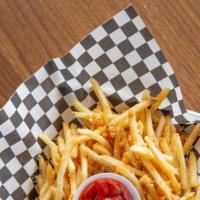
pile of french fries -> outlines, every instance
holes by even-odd
[[[165,116],[157,113],[158,108],[169,92],[169,89],[164,89],[155,97],[151,97],[149,90],[145,90],[141,101],[129,109],[121,113],[115,113],[111,108],[110,104],[96,81],[92,79],[91,84],[95,93],[99,100],[99,103],[95,109],[91,111],[76,99],[73,104],[77,112],[73,112],[75,118],[81,119],[83,123],[83,127],[78,127],[74,124],[68,125],[67,122],[63,122],[63,135],[59,135],[54,142],[44,134],[40,134],[39,137],[50,149],[50,159],[45,159],[40,155],[38,156],[39,164],[39,173],[36,177],[37,188],[40,200],[71,200],[78,186],[86,179],[92,175],[103,172],[111,172],[120,174],[130,180],[138,190],[142,200],[200,200],[200,183],[197,176],[197,161],[194,152],[191,151],[192,147],[200,132],[200,124],[197,124],[190,134],[182,133],[172,124],[169,116]],[[188,159],[184,158],[189,155]]]

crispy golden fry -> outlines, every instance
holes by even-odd
[[[77,118],[88,120],[90,121],[92,119],[96,120],[97,119],[101,119],[102,115],[101,113],[91,112],[73,112],[74,117]]]
[[[170,91],[168,88],[164,88],[155,98],[156,102],[152,104],[151,108],[150,109],[151,113],[153,114],[158,108],[161,104],[162,102],[167,96]]]
[[[58,151],[58,147],[49,137],[44,134],[41,134],[37,137],[40,139],[47,145],[48,145],[51,150],[55,150]]]
[[[147,100],[149,100],[151,98],[150,93],[151,92],[147,89],[145,89],[143,93],[142,100],[142,101]]]
[[[92,111],[91,111],[86,107],[79,101],[78,100],[74,100],[72,104],[75,108],[77,111],[82,112],[92,113]]]
[[[63,155],[64,147],[64,142],[65,144],[63,137],[59,136],[57,138],[58,145],[58,149],[61,155],[62,153]]]
[[[188,150],[191,150],[193,144],[199,135],[200,133],[200,123],[198,123],[193,130],[187,139],[183,147],[184,149],[184,154],[186,154],[190,151]]]
[[[171,120],[167,115],[166,120],[166,124],[164,132],[164,136],[168,144],[172,143],[171,142]]]
[[[179,168],[179,165],[176,152],[176,137],[174,137],[175,132],[172,136],[171,141],[170,148],[172,153],[173,159],[173,165],[177,168]]]
[[[189,175],[190,183],[191,187],[194,187],[198,186],[199,182],[198,184],[197,169],[197,162],[196,157],[194,153],[195,152],[190,152],[188,161],[189,169]]]
[[[121,133],[122,132],[118,131],[115,136],[114,145],[113,154],[115,158],[120,159],[121,155],[120,154],[120,145],[119,145],[121,137]]]
[[[145,195],[144,195],[142,187],[139,181],[133,172],[128,170],[127,168],[122,165],[120,165],[116,167],[116,171],[124,176],[130,180],[136,187],[137,188],[142,199],[145,199]]]
[[[158,125],[156,129],[156,136],[159,137],[160,137],[164,129],[166,121],[166,118],[163,116],[162,115],[159,121]]]
[[[66,144],[67,140],[68,141],[71,136],[71,130],[69,129],[69,125],[65,122],[63,122],[64,138]]]
[[[172,139],[173,137],[176,145],[175,151],[176,149],[176,153],[180,168],[180,172],[181,178],[182,188],[186,190],[188,189],[189,184],[187,176],[187,172],[185,159],[184,156],[183,147],[181,143],[180,137],[177,133],[173,134]]]
[[[146,116],[146,124],[147,128],[146,126],[147,130],[146,129],[147,133],[147,137],[148,135],[156,144],[157,147],[158,145],[158,141],[154,131],[153,126],[151,114],[149,110],[147,109],[145,110]]]
[[[81,158],[81,166],[82,180],[83,180],[87,179],[88,175],[88,165],[87,158],[84,152],[82,150],[80,154]]]
[[[103,109],[104,115],[105,113],[104,118],[107,114],[107,116],[111,113],[111,109],[108,101],[100,87],[98,83],[95,79],[91,79],[91,83],[94,91],[99,100],[100,103]]]
[[[130,131],[132,142],[130,143],[135,144],[142,144],[143,142],[143,140],[141,136],[138,131],[136,119],[136,115],[134,113],[133,115],[129,114],[131,115],[130,118],[130,123],[129,121],[130,127]]]

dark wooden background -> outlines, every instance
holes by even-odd
[[[17,0],[0,0],[0,107],[4,104],[20,83],[26,79],[50,58],[64,55],[69,49],[97,26],[129,4],[133,5],[135,9],[140,15],[158,42],[175,71],[184,96],[184,101],[187,108],[200,111],[200,0],[116,0]]]

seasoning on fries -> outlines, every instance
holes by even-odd
[[[107,99],[96,80],[92,79],[91,84],[95,93],[98,98],[100,103],[94,110],[90,110],[77,100],[72,103],[77,112],[73,112],[75,118],[81,119],[83,123],[83,127],[78,127],[75,125],[63,122],[63,134],[59,135],[55,143],[43,133],[38,136],[50,149],[49,160],[44,159],[40,154],[38,157],[40,174],[36,176],[36,185],[40,200],[71,200],[78,186],[91,175],[103,172],[111,172],[123,175],[133,183],[137,189],[140,195],[142,200],[160,200],[200,200],[200,183],[197,179],[197,161],[194,153],[190,151],[200,132],[200,124],[197,124],[184,143],[181,140],[177,128],[171,123],[171,119],[167,116],[157,114],[157,110],[160,105],[169,92],[169,89],[164,89],[155,97],[150,97],[150,92],[146,90],[141,101],[129,109],[121,113],[114,112]],[[187,162],[185,157],[189,152],[189,158]]]

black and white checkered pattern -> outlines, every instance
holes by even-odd
[[[28,80],[20,85],[12,97],[0,111],[0,199],[11,199],[19,200],[26,199],[35,199],[36,194],[31,176],[35,173],[37,169],[36,156],[41,152],[43,147],[41,143],[37,141],[38,133],[45,132],[49,137],[54,138],[61,129],[61,124],[62,120],[72,121],[71,106],[72,100],[76,98],[83,102],[88,107],[92,107],[96,102],[96,98],[90,88],[89,81],[90,77],[94,77],[100,84],[103,90],[116,111],[121,111],[135,104],[140,98],[144,89],[147,88],[151,90],[152,94],[157,94],[162,88],[167,87],[171,89],[169,96],[163,104],[161,108],[167,111],[173,116],[174,123],[179,123],[184,124],[189,122],[189,116],[184,108],[182,96],[180,89],[171,66],[167,61],[156,41],[152,36],[139,16],[135,12],[132,7],[128,7],[117,14],[105,23],[97,28],[71,49],[71,51],[62,58],[57,58],[50,61],[42,67]],[[200,150],[200,140],[198,140],[195,145],[196,152],[199,158]]]

